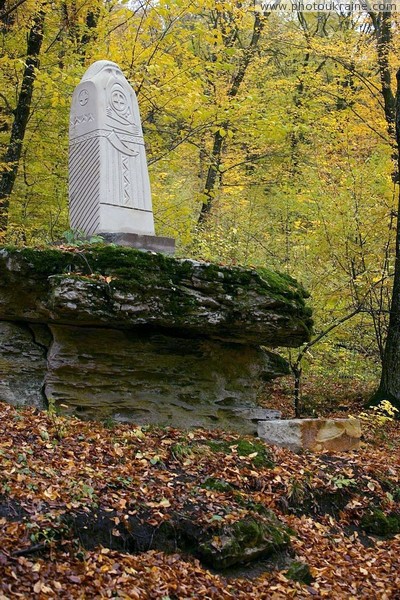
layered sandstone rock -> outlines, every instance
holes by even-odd
[[[131,249],[103,245],[74,250],[43,249],[0,249],[0,319],[3,323],[0,333],[0,396],[16,405],[30,401],[37,406],[50,398],[86,416],[182,426],[224,427],[254,433],[258,420],[278,415],[257,407],[257,396],[263,382],[288,372],[288,365],[279,355],[266,350],[263,346],[298,346],[309,338],[311,325],[310,311],[305,305],[306,293],[292,278],[265,270],[246,269],[178,259]],[[13,355],[18,358],[14,369],[10,367]]]

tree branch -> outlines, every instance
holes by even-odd
[[[19,7],[21,5],[27,1],[25,0],[18,0],[14,5],[0,13],[0,20],[3,21],[5,17],[6,17]]]

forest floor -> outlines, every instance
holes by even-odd
[[[169,600],[192,598],[282,599],[287,598],[400,599],[400,434],[397,423],[382,425],[372,415],[365,426],[361,450],[338,454],[296,453],[232,434],[199,430],[184,432],[176,429],[93,423],[28,409],[16,409],[0,402],[0,600],[11,598],[128,598]],[[269,552],[253,563],[224,570],[209,557],[224,553],[230,536],[242,523],[257,537],[259,528],[271,524],[272,520],[284,532]],[[334,411],[357,413],[364,393],[360,388],[349,401],[338,398]],[[274,405],[290,415],[290,395],[284,385],[272,392]],[[252,551],[252,535],[241,538],[241,545]]]
[[[356,416],[363,411],[366,404],[378,387],[378,383],[375,379],[339,378],[328,372],[324,377],[309,375],[303,378],[302,387],[302,417],[333,417],[342,418],[351,415]],[[280,378],[266,385],[261,403],[269,408],[279,410],[284,418],[295,418],[293,398],[294,394],[294,384],[292,375]]]

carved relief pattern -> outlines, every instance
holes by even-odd
[[[105,137],[109,134],[108,130],[102,130],[98,129],[100,130],[95,130],[89,133],[79,136],[76,138],[71,138],[69,143],[70,147],[74,145],[79,144],[90,139],[97,138],[101,136]]]
[[[124,127],[126,130],[127,125],[133,125],[129,98],[127,98],[125,91],[120,83],[115,83],[112,87],[109,96],[109,108],[113,110],[106,111],[108,116],[121,122],[121,119],[124,123]]]
[[[70,146],[69,167],[70,189],[70,220],[72,228],[82,230],[89,235],[97,230],[100,224],[99,219],[100,181],[100,138],[94,137]]]
[[[78,116],[76,116],[72,119],[70,119],[70,124],[73,128],[74,127],[79,124],[94,121],[94,117],[92,113],[87,113],[89,114],[85,114]]]
[[[81,90],[78,97],[78,101],[81,106],[85,106],[88,102],[89,98],[89,94],[87,88],[86,90],[85,88]]]
[[[111,102],[113,107],[117,112],[122,113],[126,111],[128,103],[125,93],[121,90],[119,86],[115,86],[111,94]]]
[[[133,166],[131,157],[136,157],[139,153],[131,145],[138,141],[134,136],[139,134],[139,128],[133,123],[130,104],[130,100],[121,84],[117,82],[112,84],[107,93],[108,99],[106,111],[106,126],[110,127],[111,131],[107,138],[113,149],[108,150],[110,158],[110,165],[113,165],[113,171],[110,175],[111,191],[108,200],[109,203],[124,207],[135,208],[134,200],[132,192],[131,170]]]
[[[128,207],[131,203],[130,190],[129,163],[129,157],[126,156],[122,158],[122,166],[123,188],[123,205]]]

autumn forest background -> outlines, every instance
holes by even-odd
[[[171,600],[186,598],[281,600],[288,598],[333,598],[394,600],[400,597],[400,509],[399,430],[393,406],[400,408],[400,246],[399,205],[400,91],[395,78],[400,65],[400,12],[326,13],[270,11],[249,0],[0,0],[0,245],[46,248],[58,244],[64,257],[80,254],[79,233],[68,229],[68,134],[71,94],[88,67],[97,59],[115,60],[138,94],[151,181],[156,234],[176,238],[177,256],[250,267],[262,267],[294,276],[308,291],[315,325],[311,340],[298,348],[278,350],[289,362],[292,374],[266,386],[259,405],[281,411],[284,418],[294,416],[294,391],[303,416],[360,416],[363,431],[360,449],[348,452],[295,452],[223,430],[190,429],[87,420],[60,414],[54,398],[46,397],[46,411],[0,403],[0,598],[107,598]],[[8,374],[16,392],[23,374],[10,330],[24,335],[46,363],[48,342],[34,326],[41,308],[25,326],[11,310],[11,322],[6,320],[0,374],[1,400],[8,399],[1,372]],[[375,411],[364,408],[370,398],[394,401]],[[32,261],[25,272],[15,267],[18,277],[27,281],[39,263]],[[9,294],[7,277],[1,289],[7,307],[20,293]],[[107,286],[114,277],[100,270],[93,280]],[[30,287],[41,294],[41,272]],[[16,249],[0,248],[5,263]],[[37,355],[21,352],[29,367]],[[156,262],[163,256],[135,253]],[[171,283],[168,272],[163,283],[169,291]],[[43,392],[42,374],[37,387]]]
[[[366,395],[377,386],[387,329],[394,260],[397,195],[395,124],[395,71],[399,64],[399,14],[366,12],[362,14],[265,12],[252,2],[188,0],[130,2],[86,0],[45,2],[0,0],[0,168],[1,236],[6,243],[31,245],[57,242],[68,228],[68,131],[71,94],[87,67],[95,60],[107,58],[118,63],[137,93],[147,149],[157,233],[177,238],[178,254],[230,264],[265,266],[293,275],[310,291],[317,334],[343,321],[303,355],[301,365],[316,377],[323,374],[331,395],[340,384]],[[12,138],[21,107],[27,127],[17,128],[19,155]],[[11,180],[11,196],[4,193]]]

